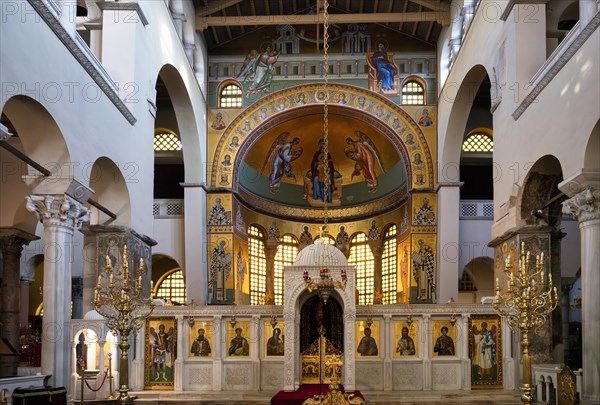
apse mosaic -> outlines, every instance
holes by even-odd
[[[209,153],[214,156],[210,168],[211,187],[232,189],[240,194],[247,202],[264,211],[299,217],[314,217],[322,214],[313,208],[327,205],[333,209],[333,215],[343,217],[364,215],[388,208],[396,203],[412,188],[433,188],[434,178],[435,131],[425,131],[410,117],[416,113],[413,107],[400,108],[389,100],[360,88],[332,84],[329,88],[329,155],[323,160],[323,111],[320,105],[326,97],[321,85],[309,85],[293,87],[266,96],[236,116],[224,131],[209,128]],[[219,120],[217,113],[224,110],[211,110],[210,123]],[[328,172],[330,187],[326,191],[324,175]],[[227,122],[223,115],[219,118]]]

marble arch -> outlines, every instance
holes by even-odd
[[[300,332],[300,314],[302,306],[307,299],[317,293],[308,293],[303,278],[303,272],[307,271],[314,280],[318,279],[320,266],[290,266],[285,269],[285,275],[284,279],[286,295],[284,297],[284,307],[283,311],[285,339],[284,379],[284,390],[289,392],[297,390],[300,386],[301,370],[300,344],[299,340]],[[344,362],[342,374],[343,385],[346,391],[354,391],[356,387],[355,368],[355,331],[356,307],[354,294],[355,288],[355,266],[328,266],[334,278],[338,278],[342,268],[347,270],[347,282],[345,290],[336,289],[333,294],[343,307],[344,329]]]

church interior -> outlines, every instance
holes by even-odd
[[[600,404],[600,15],[600,1],[596,0],[27,0],[2,0],[0,32],[0,403],[20,404],[32,396],[61,398],[58,403],[111,403],[360,404]]]

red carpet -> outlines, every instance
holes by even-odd
[[[271,405],[301,405],[305,400],[321,393],[328,393],[328,385],[310,384],[303,384],[296,392],[287,392],[281,391],[271,398]],[[354,392],[356,397],[364,398],[359,390]]]

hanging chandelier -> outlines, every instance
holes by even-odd
[[[324,172],[324,219],[320,234],[319,243],[321,244],[319,252],[320,278],[313,281],[306,270],[303,276],[305,285],[309,292],[318,291],[320,297],[326,305],[330,296],[334,289],[338,289],[345,290],[347,279],[346,269],[341,270],[341,280],[334,280],[328,268],[324,266],[326,256],[331,254],[329,251],[330,247],[326,241],[328,237],[328,205],[333,192],[332,188],[330,167],[329,160],[329,128],[328,105],[330,95],[328,90],[329,72],[329,57],[328,52],[329,46],[328,42],[329,36],[328,10],[329,2],[325,0],[323,4],[324,33],[323,36],[323,75],[324,79],[323,88],[324,97],[323,102],[324,111],[323,132],[323,138],[322,165]]]

